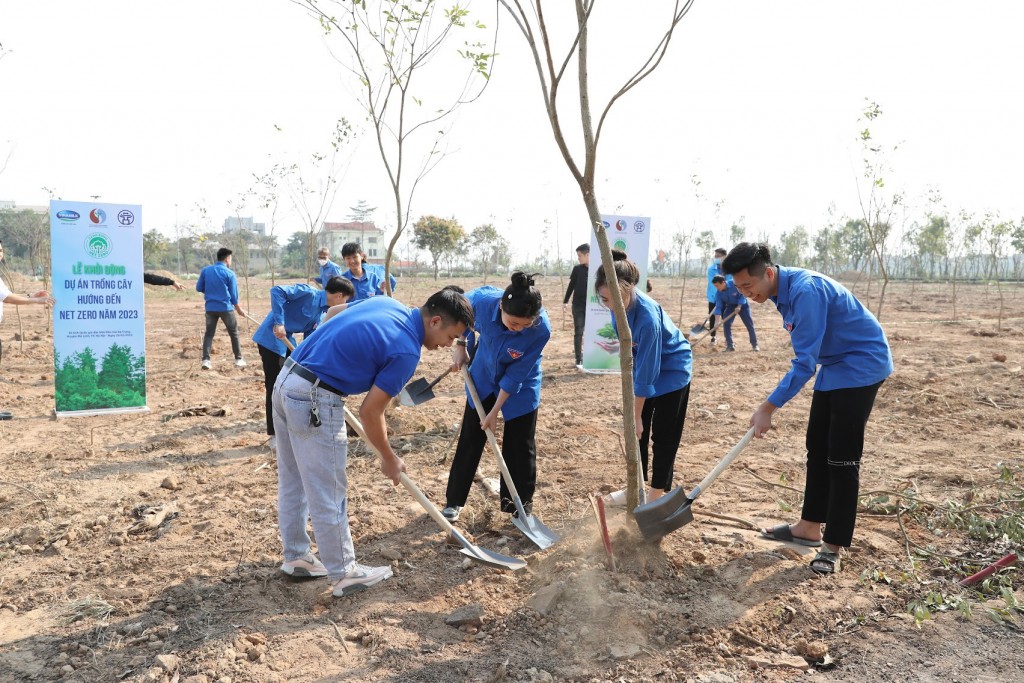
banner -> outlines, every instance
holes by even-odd
[[[55,403],[58,416],[147,411],[145,350],[143,265],[141,206],[61,201],[50,201],[51,252],[54,310]]]
[[[612,311],[601,304],[594,290],[597,269],[601,264],[600,250],[596,240],[596,234],[592,231],[585,330],[583,338],[583,367],[585,371],[599,373],[619,373],[619,341],[612,327]],[[602,221],[612,248],[624,251],[640,270],[640,281],[637,286],[639,291],[645,292],[649,265],[648,260],[651,223],[649,217],[602,215]]]

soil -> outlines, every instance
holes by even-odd
[[[1002,330],[997,330],[994,292],[980,285],[958,287],[959,307],[975,319],[953,322],[950,286],[894,283],[888,291],[884,316],[897,371],[882,387],[868,426],[861,491],[902,492],[910,497],[866,495],[854,542],[838,575],[820,578],[808,569],[811,549],[772,542],[739,522],[705,515],[713,512],[763,525],[798,519],[803,481],[803,440],[810,387],[776,415],[774,432],[752,444],[695,504],[696,520],[654,545],[645,544],[623,511],[608,511],[616,569],[608,567],[588,495],[624,486],[619,378],[579,373],[573,365],[571,320],[561,315],[559,281],[549,278],[543,286],[555,330],[544,359],[544,386],[537,434],[539,482],[534,511],[562,540],[541,551],[515,529],[483,486],[476,485],[458,526],[483,548],[527,559],[527,569],[509,572],[469,562],[405,491],[383,480],[373,456],[353,437],[349,465],[351,523],[360,562],[393,565],[394,578],[355,596],[332,600],[326,580],[296,581],[279,574],[275,467],[264,430],[262,373],[255,347],[246,345],[247,368],[232,366],[225,331],[219,329],[213,371],[199,369],[203,302],[197,293],[147,287],[148,413],[54,419],[51,340],[43,309],[22,306],[23,343],[14,306],[4,310],[0,402],[16,419],[0,423],[0,675],[3,681],[621,681],[1007,681],[1024,679],[1023,633],[1006,598],[957,589],[966,563],[907,553],[918,546],[970,561],[973,572],[1016,548],[1008,540],[981,542],[912,501],[965,504],[992,500],[1002,472],[1020,484],[1024,445],[1024,290],[1005,286]],[[753,305],[762,352],[753,354],[738,323],[736,354],[698,342],[687,422],[675,482],[690,490],[743,434],[750,415],[789,367],[788,338],[773,307]],[[441,504],[463,397],[457,378],[449,375],[435,389],[437,398],[418,407],[389,409],[390,439],[429,498]],[[686,283],[685,319],[679,320],[681,281],[655,280],[655,295],[683,329],[705,316],[701,281]],[[938,606],[919,624],[908,604],[929,594],[968,597],[974,615]],[[409,278],[398,288],[399,299],[417,305],[437,284]],[[417,377],[433,378],[446,367],[447,351],[425,352]],[[258,320],[268,309],[267,282],[252,282],[248,308]],[[458,607],[470,612],[463,626],[446,624]],[[494,461],[485,453],[480,472],[496,477]],[[156,511],[155,525],[139,524]]]

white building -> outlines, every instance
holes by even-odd
[[[341,250],[344,244],[354,242],[359,244],[368,262],[374,264],[383,264],[387,249],[387,243],[384,230],[377,228],[373,222],[365,222],[354,221],[337,223],[323,222],[320,245],[329,248],[333,261],[341,263]]]

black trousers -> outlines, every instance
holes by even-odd
[[[240,342],[238,334],[237,317],[234,311],[205,311],[205,318],[206,324],[203,342],[202,360],[210,360],[213,340],[219,319],[223,320],[229,335],[233,354],[235,359],[242,359]]]
[[[807,471],[802,519],[813,522],[825,522],[824,542],[834,546],[849,547],[852,542],[859,491],[859,470],[863,449],[865,429],[875,399],[882,382],[864,387],[813,392],[806,438],[807,458]]]
[[[716,320],[714,315],[710,315],[714,310],[716,306],[716,302],[708,302],[708,309],[710,321],[709,322],[709,328],[711,332],[710,336],[712,340],[716,338],[715,325]]]
[[[653,439],[653,470],[650,480],[651,488],[671,491],[675,460],[683,432],[690,388],[690,383],[680,389],[645,400],[641,416],[643,431],[639,442],[644,481],[648,481],[648,442]]]
[[[582,307],[578,308],[574,306],[572,311],[574,326],[574,347],[575,361],[578,366],[583,363],[583,354],[582,347],[585,325],[586,308]]]
[[[286,350],[286,356],[282,357],[261,345],[257,344],[262,363],[264,375],[266,399],[266,414],[267,434],[273,436],[275,432],[273,420],[273,411],[272,398],[273,388],[280,373],[285,360],[290,355],[290,351]]]
[[[502,453],[514,484],[526,510],[530,511],[536,486],[536,454],[535,437],[538,409],[530,413],[504,422]],[[480,427],[480,417],[467,400],[463,414],[461,432],[451,467],[446,493],[446,506],[465,506],[484,449],[489,447],[487,435]],[[514,513],[515,507],[503,478],[500,487],[500,508],[502,512]],[[482,400],[484,411],[489,412],[496,402],[496,396],[492,394]]]

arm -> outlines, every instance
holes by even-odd
[[[389,443],[384,412],[386,407],[392,398],[377,386],[373,386],[367,394],[359,410],[359,417],[362,423],[367,439],[381,456],[381,472],[395,484],[399,484],[399,475],[407,470],[403,460],[394,452]]]
[[[576,272],[576,267],[574,267],[570,275],[569,282],[565,294],[563,301],[563,306],[568,304],[575,288]]]
[[[642,320],[638,319],[633,334],[634,347],[636,351],[634,362],[634,395],[639,398],[646,398],[653,397],[655,393],[654,384],[660,374],[660,369],[662,346],[660,326],[652,319],[646,317]]]
[[[347,309],[349,302],[344,303],[329,307],[321,323],[325,322],[331,318]]]
[[[641,396],[634,396],[634,414],[635,422],[636,438],[640,439],[643,431],[642,414],[646,398]]]
[[[480,424],[481,429],[485,431],[489,429],[494,432],[497,426],[497,418],[503,405],[511,395],[503,389],[500,389],[497,398],[493,407],[486,415]]]
[[[248,315],[244,309],[240,306],[239,301],[237,283],[237,278],[232,277],[229,287],[230,300],[236,312],[243,317],[248,317]]]
[[[11,293],[1,300],[2,302],[14,305],[28,305],[33,304],[52,305],[57,301],[47,292],[42,290],[30,296],[22,296]]]
[[[287,293],[282,286],[273,286],[270,291],[270,298],[271,308],[270,315],[272,319],[272,328],[274,336],[279,339],[284,340],[287,336],[287,331],[285,327],[284,306],[288,299]]]

